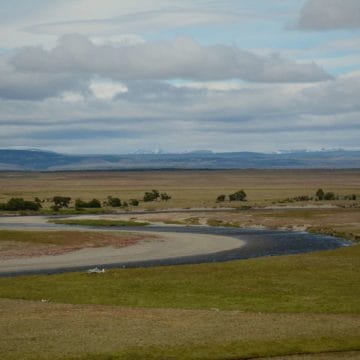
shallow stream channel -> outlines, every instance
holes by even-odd
[[[11,276],[37,274],[50,274],[74,271],[85,271],[92,267],[97,267],[102,269],[143,267],[221,262],[267,256],[276,256],[311,252],[334,249],[346,246],[351,246],[351,242],[331,236],[314,234],[299,231],[281,230],[275,230],[251,228],[197,226],[163,226],[153,225],[137,227],[108,227],[51,224],[44,222],[37,222],[32,224],[28,221],[7,222],[5,217],[0,220],[0,229],[32,230],[36,228],[42,230],[68,230],[115,231],[148,232],[162,234],[170,233],[183,234],[197,234],[223,237],[239,239],[239,247],[211,253],[207,252],[184,256],[176,256],[152,259],[136,260],[105,263],[95,261],[90,265],[79,262],[66,266],[60,266],[53,268],[45,268],[40,265],[29,269],[19,268],[10,271],[0,264],[0,276]]]

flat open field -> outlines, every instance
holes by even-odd
[[[47,199],[57,195],[105,200],[108,195],[117,196],[124,200],[142,197],[145,191],[155,189],[173,196],[168,202],[140,203],[139,209],[170,209],[234,207],[232,211],[154,213],[150,214],[123,214],[115,219],[186,224],[208,224],[218,226],[257,226],[302,229],[338,235],[354,241],[354,246],[316,253],[245,260],[223,263],[137,269],[123,269],[107,271],[103,274],[70,273],[61,275],[0,278],[0,358],[5,359],[242,359],[268,358],[293,360],[360,359],[360,277],[359,273],[360,255],[360,170],[339,171],[311,170],[248,171],[168,171],[134,172],[0,173],[0,203],[15,197]],[[358,200],[304,201],[284,202],[284,199],[302,195],[313,196],[319,187],[339,195],[356,194]],[[51,242],[28,231],[14,232],[11,245],[23,243],[28,247]],[[244,188],[248,196],[248,202],[216,203],[217,195],[231,193]],[[95,247],[116,240],[89,234]],[[63,234],[59,233],[53,243],[69,246]],[[79,247],[89,239],[79,238]],[[10,240],[4,232],[2,238]],[[244,210],[243,205],[252,207]]]
[[[23,197],[27,199],[32,199],[36,196],[43,200],[57,195],[69,196],[73,199],[80,198],[87,200],[94,198],[104,200],[109,196],[116,196],[123,200],[128,200],[133,198],[142,199],[144,192],[154,189],[170,194],[173,198],[166,202],[159,202],[141,203],[140,207],[151,209],[229,206],[237,207],[245,204],[237,202],[216,203],[217,196],[221,194],[227,195],[237,190],[244,189],[247,195],[249,204],[270,205],[286,198],[304,195],[313,196],[318,188],[322,188],[326,191],[331,191],[339,195],[357,194],[360,199],[360,170],[248,170],[196,171],[146,171],[82,172],[30,173],[0,172],[0,203],[12,197]]]

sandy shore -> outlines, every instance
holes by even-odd
[[[25,271],[43,269],[53,269],[80,266],[94,266],[98,264],[108,264],[125,262],[154,260],[196,255],[209,254],[241,247],[245,244],[242,240],[225,236],[203,234],[183,233],[136,231],[136,233],[140,233],[145,235],[155,235],[162,240],[155,240],[143,241],[134,245],[122,248],[107,247],[97,248],[86,248],[68,253],[54,256],[42,256],[4,260],[0,261],[0,273],[18,272]],[[0,218],[0,229],[34,230],[46,223],[46,217],[15,217],[11,218]],[[62,226],[57,228],[63,230],[74,230],[74,228],[67,226]],[[42,228],[42,230],[51,230],[47,229]],[[112,231],[108,229],[103,231]]]

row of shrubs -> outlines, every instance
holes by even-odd
[[[140,200],[136,199],[131,199],[128,201],[122,201],[119,197],[108,196],[106,200],[101,203],[101,201],[95,198],[89,201],[85,201],[81,199],[76,199],[74,205],[76,210],[87,208],[102,208],[102,206],[118,207],[139,206]],[[22,198],[12,198],[6,203],[0,203],[0,210],[11,211],[24,211],[28,210],[33,211],[37,211],[41,209],[45,200],[41,200],[36,197],[34,201],[26,200]],[[61,196],[55,196],[52,198],[46,200],[53,203],[51,209],[58,212],[60,209],[69,208],[71,203],[71,197]],[[167,201],[171,199],[171,196],[166,193],[161,193],[155,189],[150,192],[145,192],[143,199],[144,202],[148,202],[160,200],[163,201]]]
[[[216,200],[218,202],[224,202],[228,198],[229,201],[247,201],[246,199],[247,195],[244,190],[240,190],[228,195],[224,195],[224,194],[218,196]]]
[[[280,202],[284,203],[285,202],[289,202],[310,201],[321,201],[340,200],[354,200],[358,199],[356,194],[344,195],[336,195],[335,193],[331,192],[325,192],[323,189],[319,188],[316,192],[314,196],[303,195],[282,200]]]

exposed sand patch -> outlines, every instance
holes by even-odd
[[[17,259],[9,259],[0,261],[0,273],[25,271],[29,270],[48,269],[53,269],[80,266],[93,266],[99,264],[105,265],[106,264],[136,261],[144,261],[214,253],[229,250],[242,246],[246,243],[236,238],[223,236],[203,234],[161,232],[147,232],[136,231],[136,233],[148,237],[150,241],[142,241],[130,246],[121,248],[116,248],[112,246],[97,248],[85,248],[67,253],[53,256],[48,255]],[[22,228],[20,224],[34,224],[35,228],[37,224],[43,224],[46,218],[38,217],[31,219],[27,217],[19,217],[15,218],[8,218],[4,221],[2,226],[0,221],[0,228],[6,228],[6,224],[16,225],[23,230],[32,228],[30,227]],[[61,225],[61,229],[69,228],[73,231],[73,227]],[[151,241],[155,236],[158,241]],[[110,232],[110,229],[106,229],[105,232]],[[34,223],[30,223],[33,219]]]

